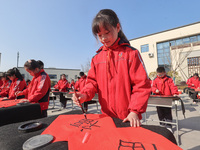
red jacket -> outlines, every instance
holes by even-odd
[[[142,59],[139,52],[131,46],[128,42],[119,39],[109,48],[103,46],[98,50],[96,55],[93,58],[91,62],[91,69],[89,70],[86,84],[84,88],[81,92],[87,94],[87,100],[91,100],[97,92],[98,94],[102,112],[112,117],[123,119],[125,119],[130,112],[134,112],[137,113],[139,118],[142,119],[141,113],[145,112],[147,107],[147,102],[151,91],[150,84]]]
[[[195,89],[198,88],[198,87],[200,83],[199,78],[195,79],[196,78],[192,77],[188,79],[186,84],[187,84],[189,88]]]
[[[9,93],[9,89],[11,84],[12,83],[8,81],[10,80],[7,80],[3,81],[3,84],[0,88],[0,96],[3,97],[7,97],[8,93]]]
[[[70,83],[69,88],[72,88],[72,90],[75,85],[75,82],[74,81],[70,81],[72,82]]]
[[[41,108],[41,110],[46,110],[48,109],[49,101],[49,94],[51,86],[50,78],[49,77],[47,73],[42,69],[41,69],[39,73],[38,73],[33,77],[31,82],[28,87],[28,88],[23,91],[23,95],[28,95],[28,100],[32,103],[39,103]]]
[[[176,85],[175,87],[173,80],[172,81],[171,77],[167,76],[162,77],[164,78],[156,77],[153,81],[152,88],[152,92],[156,94],[157,95],[172,95],[176,94],[176,95],[180,94],[178,92],[178,89]],[[154,92],[156,91],[157,88],[160,92],[158,93]]]
[[[9,94],[9,99],[15,99],[16,97],[15,93],[18,91],[21,91],[25,89],[27,85],[24,79],[22,80],[21,80],[17,78],[16,77],[13,81],[12,79],[12,82],[10,86],[9,92],[8,96]]]
[[[67,92],[67,88],[69,87],[69,84],[67,79],[64,80],[60,79],[54,87],[56,89],[57,89],[62,92]]]
[[[76,90],[81,91],[84,87],[86,83],[87,76],[85,75],[81,77],[75,87],[75,89],[78,89]]]

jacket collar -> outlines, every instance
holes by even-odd
[[[130,46],[130,45],[129,41],[128,41],[124,39],[119,38],[115,41],[117,42],[113,42],[115,43],[111,46],[109,47],[104,46],[104,45],[100,47],[98,51],[96,51],[97,53],[101,51],[101,50],[106,51],[109,49],[114,50],[118,48],[120,46],[126,46],[124,45]]]
[[[36,73],[34,77],[38,77],[43,71],[44,73],[44,69],[42,69],[37,73]]]

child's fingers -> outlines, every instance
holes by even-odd
[[[80,107],[81,107],[81,105],[79,99],[78,94],[73,94],[72,99],[74,103]]]

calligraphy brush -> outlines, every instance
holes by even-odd
[[[87,120],[87,117],[85,112],[81,104],[80,104],[80,100],[79,102],[77,95],[75,87],[74,89],[74,93],[77,98],[77,99],[81,107],[81,109],[86,120]]]

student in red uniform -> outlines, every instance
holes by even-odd
[[[0,97],[8,97],[9,90],[11,83],[11,82],[7,76],[6,77],[6,73],[2,73],[1,75],[1,79],[3,83],[3,84],[0,88]]]
[[[67,75],[63,74],[62,73],[61,78],[54,87],[55,89],[61,92],[68,92],[68,88],[69,86],[67,78],[66,80],[66,76]],[[63,93],[60,93],[60,100],[62,107],[62,108],[66,108],[67,101],[65,97],[64,98]]]
[[[80,89],[76,88],[77,87],[79,83],[78,83],[80,79],[80,77],[77,77],[77,81],[75,83],[75,89],[78,91]]]
[[[189,95],[193,100],[193,104],[196,104],[198,102],[196,101],[198,92],[195,92],[195,88],[196,90],[199,86],[200,80],[199,82],[199,77],[198,73],[196,73],[193,75],[194,76],[190,78],[187,82],[189,91]]]
[[[77,83],[75,89],[78,89],[79,92],[83,89],[86,83],[87,76],[83,73],[85,72],[81,72],[79,73],[80,77],[80,80],[79,78],[78,85]],[[88,108],[88,103],[86,102],[84,102],[83,105],[84,110],[87,112]]]
[[[147,107],[147,102],[151,91],[149,79],[145,70],[144,64],[140,55],[139,51],[132,47],[130,45],[125,35],[123,34],[119,20],[115,12],[109,9],[103,9],[98,13],[94,19],[92,24],[92,28],[93,34],[97,37],[103,45],[97,52],[97,53],[92,59],[91,64],[91,68],[88,73],[87,80],[85,87],[81,91],[81,93],[77,93],[77,96],[73,95],[73,99],[76,104],[80,106],[79,102],[82,103],[90,100],[94,97],[95,93],[98,93],[102,113],[106,114],[112,117],[119,118],[123,120],[123,122],[129,121],[131,126],[136,127],[140,126],[140,119],[142,118],[141,114],[145,112]]]
[[[24,65],[25,70],[32,76],[33,76],[32,80],[27,89],[24,90],[17,95],[27,95],[28,101],[32,103],[39,103],[41,108],[43,118],[47,116],[47,111],[49,103],[49,94],[51,86],[51,84],[50,79],[48,75],[44,70],[39,68],[39,65],[35,60],[31,59],[33,60],[28,60]]]
[[[72,89],[73,90],[75,86],[75,84],[74,79],[72,79],[70,84],[69,85],[69,89]]]
[[[13,69],[9,69],[6,73],[6,74],[8,77],[12,82],[10,86],[9,92],[8,94],[8,98],[10,99],[14,99],[16,98],[16,93],[16,92],[24,90],[27,86],[25,80],[24,81],[23,77],[17,68],[14,67]],[[17,97],[17,98],[21,99],[19,98],[24,98],[22,97]]]
[[[165,68],[163,67],[158,67],[157,70],[157,76],[153,81],[152,88],[152,92],[156,94],[157,95],[175,96],[179,95],[177,86],[175,86],[173,81],[170,76],[166,76]],[[171,108],[161,107],[157,107],[157,111],[158,115],[160,121],[167,121],[172,122],[172,117]],[[167,129],[168,128],[171,132],[172,130],[172,125],[170,124],[166,124]],[[164,125],[166,125],[162,123],[161,123],[159,124]]]

